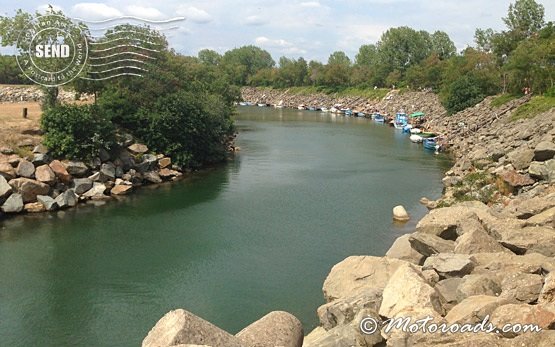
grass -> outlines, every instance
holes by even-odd
[[[533,118],[539,114],[544,113],[550,110],[555,107],[555,97],[545,96],[534,96],[529,102],[522,105],[515,111],[511,117],[511,120],[514,121],[521,119]]]
[[[493,107],[497,108],[502,106],[515,99],[519,98],[519,96],[510,94],[503,94],[493,99],[492,100],[490,104]]]

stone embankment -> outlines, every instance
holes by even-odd
[[[282,100],[286,106],[295,107],[300,104],[329,106],[340,103],[352,108],[392,113],[402,110],[427,112],[427,129],[443,134],[443,145],[451,151],[455,164],[442,181],[445,187],[444,196],[437,201],[421,200],[431,210],[417,225],[413,233],[398,237],[384,257],[352,256],[334,266],[324,282],[323,292],[326,303],[316,311],[321,325],[304,337],[303,347],[376,346],[555,346],[555,203],[555,110],[524,120],[512,121],[511,116],[517,107],[529,101],[528,97],[512,101],[498,108],[492,107],[490,99],[448,118],[435,95],[421,92],[399,94],[392,92],[385,99],[376,101],[353,98],[337,98],[327,95],[290,95],[285,91],[245,88],[242,96],[246,101],[276,104]],[[508,324],[534,324],[544,330],[538,333],[523,332],[433,333],[378,330],[371,334],[362,334],[359,323],[365,318],[372,318],[379,324],[398,317],[417,319],[431,317],[434,324],[478,324],[486,320],[498,328]],[[171,346],[179,343],[204,344],[215,346],[234,345],[207,339],[193,339],[197,330],[183,330],[183,324],[166,324],[163,318],[144,341],[143,346]],[[263,343],[242,342],[241,346],[302,346],[295,338],[285,344],[280,340],[267,340]],[[159,329],[173,337],[180,331],[180,339],[152,341],[151,337],[160,334]],[[294,331],[293,319],[284,331]]]
[[[150,153],[146,145],[134,143],[130,138],[121,143],[120,149],[110,153],[100,150],[100,155],[89,162],[73,161],[61,161],[52,159],[46,146],[39,145],[34,148],[32,157],[23,158],[4,147],[0,156],[0,216],[25,212],[34,213],[60,210],[75,206],[82,201],[97,204],[128,194],[139,186],[175,180],[184,175],[181,168],[172,164],[171,159],[161,154]]]
[[[37,102],[42,100],[43,94],[40,88],[34,85],[28,86],[3,86],[0,89],[0,102]],[[92,100],[93,96],[87,94],[77,95],[75,92],[61,88],[59,91],[58,100],[63,102],[84,101],[88,101]]]

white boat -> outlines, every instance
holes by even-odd
[[[303,104],[300,105],[296,108],[299,110],[306,110],[306,106]]]
[[[258,105],[257,103],[258,107],[266,107],[267,105],[263,103],[258,103]]]
[[[283,101],[284,100],[280,100],[281,101],[277,104],[273,106],[276,108],[284,108]]]
[[[419,134],[423,131],[421,129],[417,128],[412,128],[411,130],[410,128],[410,133],[413,134]]]
[[[331,113],[337,113],[338,111],[338,109],[334,107],[331,107],[330,110]]]
[[[325,107],[323,107],[319,110],[321,110],[321,112],[329,112],[329,110]]]
[[[421,143],[423,141],[423,137],[419,135],[414,134],[410,136],[410,140],[415,143]]]

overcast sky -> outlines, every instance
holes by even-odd
[[[68,15],[89,20],[99,20],[124,15],[132,15],[154,20],[163,20],[182,15],[186,20],[177,24],[179,28],[166,31],[171,47],[183,54],[194,55],[203,48],[213,49],[221,53],[236,47],[253,44],[268,50],[276,60],[281,56],[327,61],[329,54],[336,50],[343,50],[353,59],[361,45],[375,43],[388,28],[406,25],[416,29],[430,31],[441,30],[447,32],[460,50],[473,43],[474,28],[492,28],[499,30],[505,28],[501,18],[506,16],[508,5],[514,1],[502,0],[343,0],[339,1],[323,0],[294,1],[290,0],[205,0],[201,1],[173,0],[146,1],[142,0],[111,0],[100,2],[75,2],[63,0],[42,1],[25,0],[16,5],[14,0],[0,0],[0,15],[12,16],[19,7],[27,11],[44,10],[48,2]],[[539,0],[545,7],[547,20],[555,20],[555,0]]]

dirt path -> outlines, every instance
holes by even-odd
[[[41,111],[39,102],[24,102],[20,103],[0,103],[0,147],[9,147],[14,150],[21,145],[35,145],[41,142],[40,129],[40,121]],[[28,116],[26,120],[22,116],[22,110],[25,106],[28,110]]]

